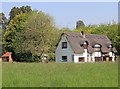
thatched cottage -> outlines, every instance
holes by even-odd
[[[58,44],[57,45],[56,51],[55,52],[56,58],[56,62],[76,62],[74,63],[83,62],[89,62],[106,61],[113,61],[114,63],[115,59],[115,58],[117,51],[113,46],[111,42],[108,38],[108,37],[104,35],[90,34],[86,34],[86,35],[82,32],[80,33],[70,32],[66,32],[62,34]]]

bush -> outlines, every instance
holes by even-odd
[[[14,61],[23,62],[32,62],[33,61],[32,58],[32,54],[30,53],[17,53],[15,54],[14,55]]]
[[[40,57],[36,55],[35,54],[32,58],[33,61],[36,62],[40,62]]]
[[[40,62],[41,61],[39,56],[35,55],[33,57],[32,53],[18,53],[11,55],[13,56],[13,60],[19,62]]]
[[[55,61],[55,53],[48,53],[48,60],[51,61]]]

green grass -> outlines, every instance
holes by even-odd
[[[2,86],[5,87],[117,87],[118,85],[118,63],[81,63],[77,64],[73,63],[47,63],[49,64],[41,63],[3,63],[2,66]]]

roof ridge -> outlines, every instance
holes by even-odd
[[[62,32],[65,34],[71,33],[80,34],[82,32]],[[84,34],[87,35],[94,35],[103,36],[107,36],[103,34]]]

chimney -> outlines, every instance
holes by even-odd
[[[84,39],[85,37],[85,35],[83,31],[81,31],[81,34]]]

